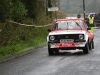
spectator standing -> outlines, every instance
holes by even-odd
[[[88,15],[85,15],[85,21],[88,26],[89,24],[89,20]]]
[[[95,18],[96,26],[100,26],[100,11],[96,16]]]
[[[89,19],[89,25],[87,26],[91,27],[94,27],[94,16],[92,14],[88,17]]]
[[[89,20],[89,24],[87,25],[92,29],[90,30],[93,34],[94,32],[94,17],[91,13],[89,17],[88,16]]]
[[[79,14],[78,13],[77,18],[81,18],[81,15]]]

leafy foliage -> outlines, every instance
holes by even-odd
[[[23,18],[26,14],[27,16],[27,10],[26,10],[24,5],[19,1],[18,0],[14,0],[13,2],[12,0],[12,3],[10,3],[11,10],[10,8],[11,12],[11,14],[12,16],[10,17],[16,21],[21,20],[21,18]]]
[[[42,16],[46,16],[47,10],[48,7],[52,7],[52,1],[50,0],[0,0],[0,10],[1,8],[0,17],[0,21],[12,20],[20,22],[26,18],[30,18],[35,19],[33,20],[37,22],[37,19],[36,18],[42,15]],[[52,13],[53,12],[49,12],[50,18]],[[53,0],[53,2],[56,2],[56,0]]]
[[[12,21],[16,21],[21,23],[34,25],[35,23],[35,25],[40,26],[41,24],[41,26],[49,24],[53,22],[53,18],[56,16],[52,13],[48,13],[50,14],[46,15],[46,3],[45,1],[47,0],[0,0],[0,10],[1,8],[0,15],[0,21],[4,22],[5,23],[0,23],[0,57],[3,57],[15,54],[26,51],[28,50],[23,50],[30,47],[36,47],[44,42],[46,42],[46,38],[48,31],[47,33],[47,29],[51,27],[52,26],[47,27],[39,28],[25,26],[9,22],[9,20]],[[60,12],[59,11],[59,15],[57,11],[57,16],[60,16],[60,18],[66,16],[64,13]],[[48,5],[51,6],[51,5],[52,4]]]
[[[36,18],[38,10],[37,12],[37,0],[22,0],[22,1],[25,5],[25,6],[28,11],[28,17],[35,18]]]
[[[52,26],[40,28],[29,27],[27,28],[28,27],[16,26],[18,27],[14,28],[15,29],[14,33],[10,31],[12,31],[13,30],[8,30],[10,33],[8,37],[6,34],[7,40],[8,38],[8,43],[6,42],[4,42],[6,46],[0,46],[0,60],[12,55],[13,55],[25,52],[35,48],[46,43],[46,39],[47,33],[48,35],[47,29],[51,27]],[[3,37],[3,41],[5,40]],[[22,31],[19,31],[20,30]]]
[[[10,5],[9,4],[11,0],[0,0],[0,21],[5,22],[5,20],[9,18],[10,16]]]

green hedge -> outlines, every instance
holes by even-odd
[[[9,56],[16,55],[14,54],[19,54],[27,51],[31,49],[33,49],[41,45],[45,44],[47,39],[48,31],[47,31],[51,26],[37,28],[33,27],[21,26],[16,24],[8,23],[7,24],[5,27],[4,26],[1,33],[0,34],[0,43],[1,41],[0,46],[0,60],[5,58]]]

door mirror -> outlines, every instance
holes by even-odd
[[[51,32],[51,29],[48,29],[48,32]]]
[[[87,30],[91,30],[91,28],[87,28]]]

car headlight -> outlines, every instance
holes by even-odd
[[[79,39],[84,39],[84,37],[81,33],[79,36]]]
[[[50,36],[50,40],[52,41],[55,40],[55,36],[51,35],[53,36]]]

